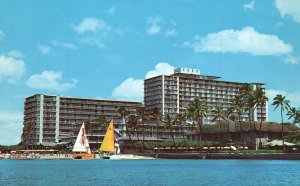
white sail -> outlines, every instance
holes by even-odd
[[[75,152],[82,152],[91,153],[91,150],[90,149],[88,140],[86,134],[84,123],[83,123],[78,135],[72,151]]]

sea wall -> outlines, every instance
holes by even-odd
[[[272,154],[247,154],[233,153],[229,154],[219,153],[159,153],[157,154],[151,154],[152,157],[160,158],[165,159],[237,159],[266,160],[300,160],[300,153],[292,153]]]

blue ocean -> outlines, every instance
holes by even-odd
[[[300,161],[266,160],[163,160],[69,160],[13,160],[5,159],[0,161],[0,185],[95,185],[131,185],[135,186],[142,185],[290,185],[300,185]]]

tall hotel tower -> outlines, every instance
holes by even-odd
[[[197,97],[206,102],[210,112],[216,105],[221,105],[225,108],[229,108],[231,99],[237,94],[243,83],[237,82],[231,82],[219,80],[220,77],[201,75],[199,69],[183,68],[178,68],[174,70],[174,74],[168,75],[162,75],[147,79],[144,82],[144,101],[146,112],[156,107],[160,109],[161,114],[168,113],[174,116],[176,113],[180,113],[185,111],[189,102]],[[254,121],[260,121],[261,117],[264,120],[268,120],[268,114],[267,103],[263,109],[261,114],[261,108],[252,109],[242,116],[243,121]],[[264,83],[250,83],[252,89],[254,90],[259,87],[264,88]],[[207,124],[211,124],[212,116],[208,114],[204,122]],[[249,112],[250,112],[250,118],[249,119]]]

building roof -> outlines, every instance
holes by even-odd
[[[26,99],[29,98],[39,95],[41,95],[55,97],[57,96],[61,98],[72,99],[88,100],[101,101],[116,102],[125,102],[137,104],[141,104],[143,103],[138,101],[124,100],[117,100],[98,98],[100,99],[96,98],[89,98],[75,97],[63,96],[59,95],[45,94],[34,94],[34,95],[27,97],[26,98]]]

